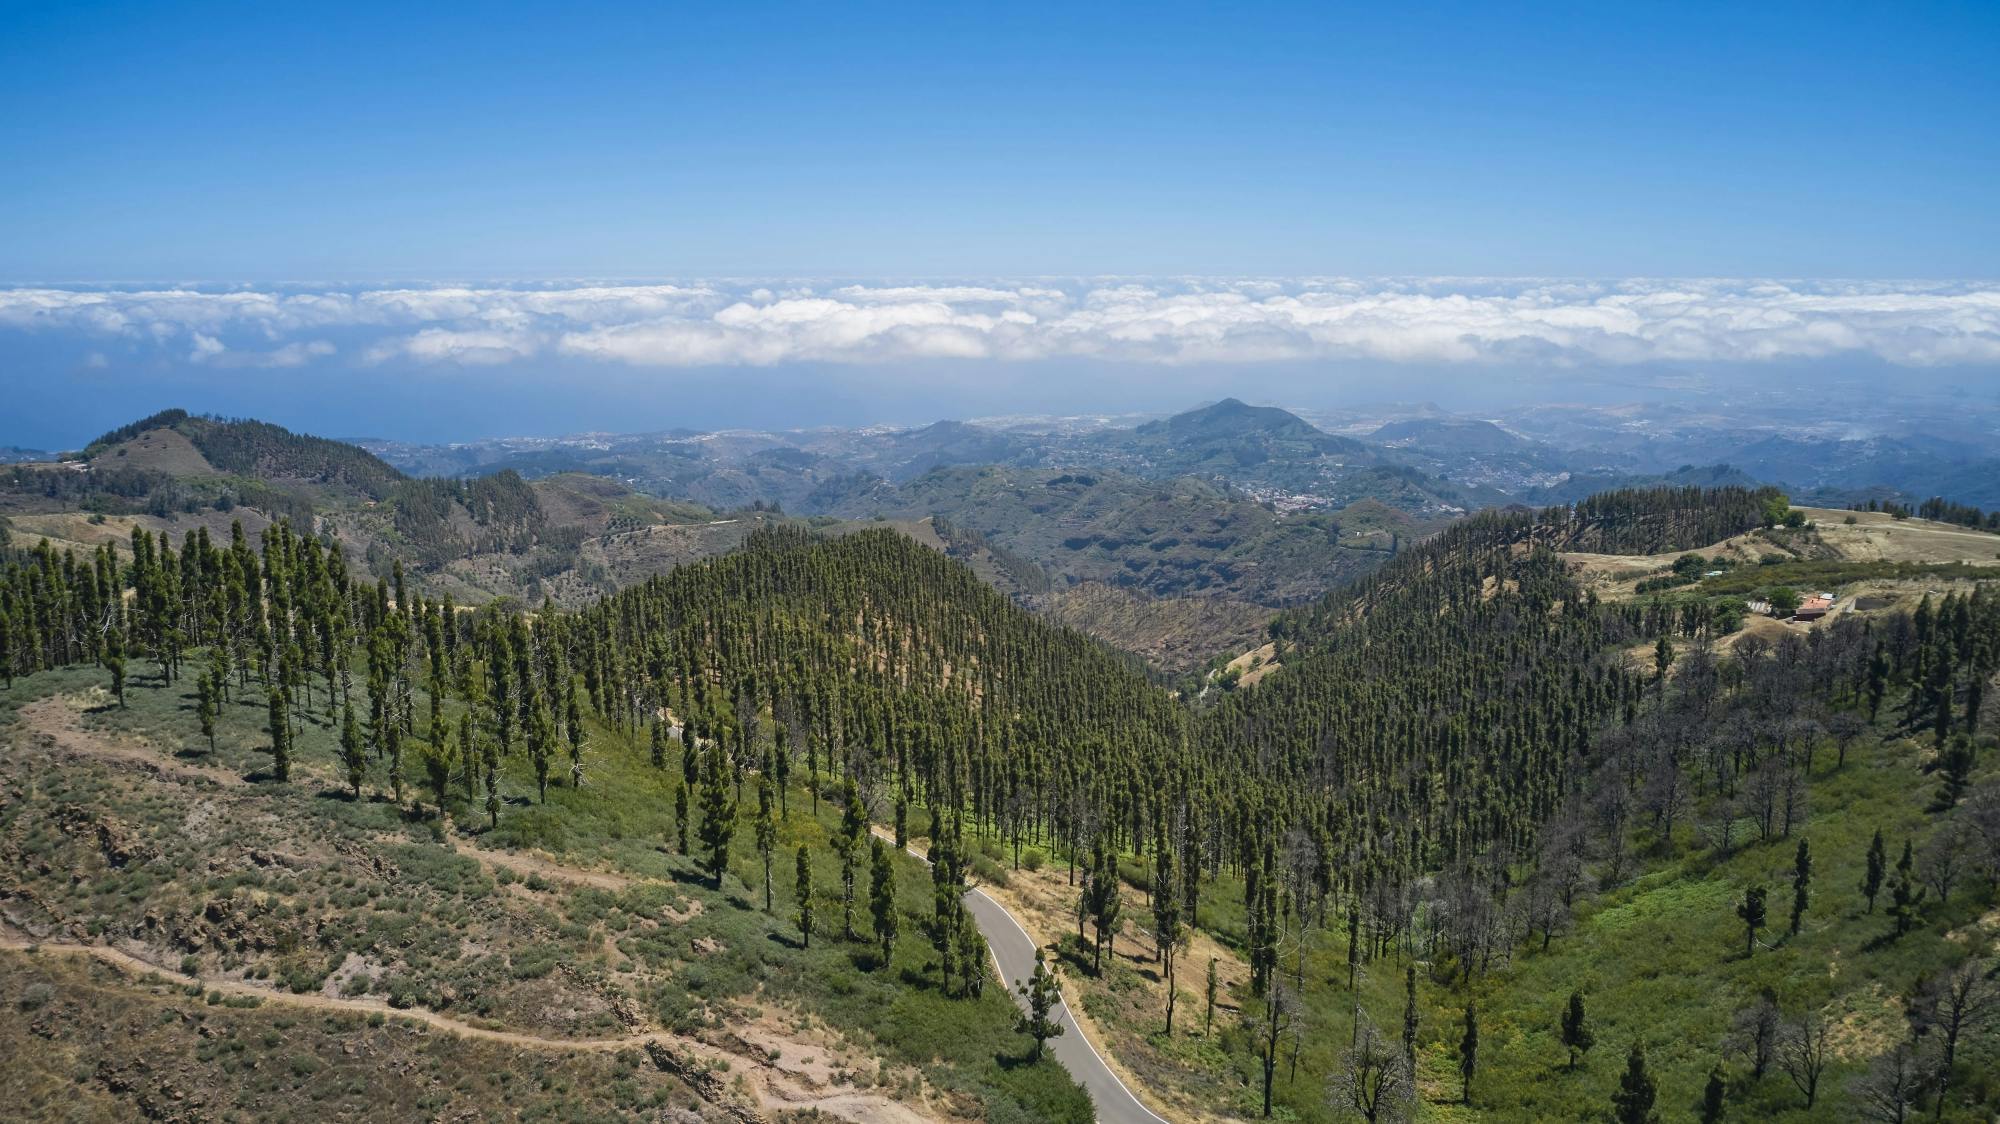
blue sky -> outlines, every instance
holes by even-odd
[[[1394,13],[1323,5],[330,5],[0,5],[0,281],[799,276],[1395,275],[1991,278],[2000,273],[2000,5],[1396,5]]]
[[[314,432],[436,439],[563,430],[909,422],[982,413],[1167,410],[1228,393],[1298,405],[1428,398],[1465,407],[1650,393],[1654,386],[1922,384],[1987,402],[2000,390],[2000,4],[1154,5],[15,4],[0,3],[0,384],[12,384],[0,443],[59,448],[161,406],[260,416]]]

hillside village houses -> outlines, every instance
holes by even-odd
[[[1829,591],[1818,591],[1802,596],[1790,619],[1799,622],[1815,621],[1827,615],[1833,606],[1834,594]],[[1774,615],[1773,603],[1765,599],[1753,599],[1746,602],[1746,608],[1750,613],[1758,615]]]

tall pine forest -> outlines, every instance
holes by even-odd
[[[767,918],[737,993],[818,995],[796,966],[840,950],[875,990],[823,996],[824,1019],[920,1069],[940,1047],[878,1029],[921,991],[932,1030],[958,1023],[1017,1045],[948,1059],[923,1078],[961,1118],[1082,1119],[1088,1108],[1015,1029],[960,896],[967,886],[1055,886],[1065,924],[1042,937],[1073,1001],[1175,1119],[1725,1119],[1842,1119],[1989,1119],[2000,1107],[1994,905],[2000,846],[1991,692],[2000,661],[2000,589],[1960,582],[1905,614],[1847,618],[1775,641],[1733,631],[1706,601],[1664,595],[1600,601],[1561,554],[1690,551],[1783,518],[1785,498],[1765,489],[1607,492],[1571,507],[1478,513],[1401,552],[1380,570],[1271,621],[1274,669],[1251,688],[1169,691],[1136,659],[1028,613],[957,562],[888,528],[828,537],[782,527],[574,610],[462,606],[425,594],[420,557],[371,582],[297,519],[225,541],[134,532],[127,548],[80,555],[15,541],[0,560],[0,666],[13,713],[54,691],[100,690],[106,719],[144,711],[146,736],[184,746],[185,769],[205,768],[220,725],[261,754],[251,788],[348,809],[379,801],[430,846],[644,853],[704,893],[703,924],[731,911]],[[5,898],[50,924],[126,915],[131,905],[62,909],[37,875],[16,875]],[[478,987],[436,985],[406,956],[400,1005],[463,1012]],[[646,997],[661,1020],[700,1019],[705,997],[683,979]],[[21,794],[7,822],[19,861],[34,801]],[[121,882],[143,913],[151,890]],[[211,451],[249,464],[255,447]],[[870,825],[897,847],[869,849]],[[1118,952],[1120,933],[1152,961]]]

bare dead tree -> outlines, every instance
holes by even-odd
[[[1336,1112],[1373,1123],[1407,1120],[1413,1107],[1413,1082],[1400,1053],[1386,1041],[1365,1014],[1359,1014],[1354,1045],[1342,1055],[1341,1064],[1329,1084],[1329,1101]]]
[[[1982,1028],[2000,1013],[2000,988],[1989,969],[1975,958],[1968,958],[1951,970],[1930,978],[1919,990],[1912,1005],[1912,1017],[1919,1030],[1936,1033],[1940,1051],[1937,1079],[1938,1113],[1942,1114],[1959,1046],[1965,1035]]]
[[[1738,1011],[1734,1017],[1728,1041],[1729,1051],[1749,1059],[1754,1080],[1762,1080],[1775,1056],[1782,1025],[1782,1015],[1777,1005],[1775,995],[1769,988],[1765,988],[1754,1003]]]
[[[1827,1025],[1815,1014],[1809,1011],[1799,1019],[1784,1026],[1777,1037],[1777,1061],[1806,1099],[1806,1109],[1814,1108],[1821,1078],[1831,1058]]]
[[[1920,855],[1921,879],[1936,894],[1940,905],[1948,901],[1951,891],[1976,865],[1978,841],[1969,823],[1955,814],[1938,826],[1926,843]]]
[[[1856,1108],[1864,1118],[1882,1124],[1905,1124],[1912,1109],[1920,1099],[1928,1082],[1929,1068],[1914,1045],[1901,1041],[1889,1052],[1875,1059],[1864,1074],[1850,1083],[1849,1090],[1856,1102]]]

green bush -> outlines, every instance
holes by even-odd
[[[534,979],[544,977],[556,967],[558,960],[558,950],[547,944],[536,944],[512,953],[509,958],[511,975],[517,979]]]

